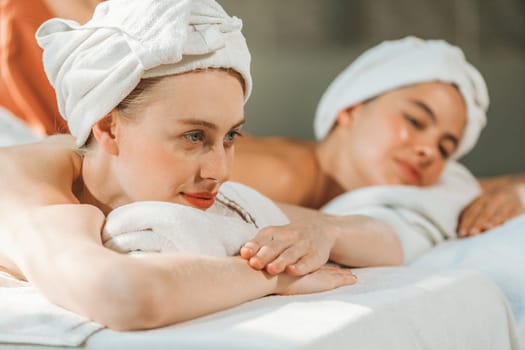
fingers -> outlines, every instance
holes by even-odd
[[[294,264],[304,255],[304,251],[301,246],[296,245],[292,245],[286,249],[276,258],[272,261],[266,266],[266,270],[269,274],[273,275],[278,274],[286,270],[288,271],[288,268]]]
[[[485,204],[484,206],[477,206],[472,209],[474,211],[465,214],[469,215],[462,222],[458,233],[459,237],[470,237],[478,235],[500,225],[519,214],[520,211],[518,206],[512,201],[501,203],[498,201],[493,201],[495,202]],[[475,209],[479,212],[474,213]]]
[[[468,235],[473,233],[474,225],[479,216],[482,215],[482,212],[485,206],[485,202],[482,198],[478,198],[467,207],[463,212],[461,216],[460,221],[458,228],[458,237],[467,237]]]
[[[357,281],[357,276],[354,275],[351,270],[347,268],[343,268],[339,266],[323,266],[316,271],[311,274],[320,274],[321,283],[320,290],[329,290],[337,288],[342,286],[355,284]],[[307,275],[301,278],[305,278]]]
[[[290,248],[290,242],[283,240],[281,236],[272,228],[265,228],[258,233],[255,238],[245,244],[240,251],[241,257],[247,259],[251,267],[258,270],[266,269],[269,274],[277,274],[283,271],[287,264],[295,262],[298,258],[293,257],[300,253],[296,252],[299,245],[296,245],[292,248]],[[269,267],[270,263],[274,264]]]
[[[275,237],[272,231],[274,231],[269,227],[263,229],[251,240],[246,243],[241,247],[240,252],[241,257],[246,258],[244,259],[249,259],[255,256],[263,246],[267,245],[271,242],[275,240]]]
[[[315,271],[304,276],[296,277],[285,274],[280,274],[281,282],[277,294],[287,295],[312,293],[330,290],[336,288],[343,286],[355,284],[357,282],[357,278],[350,269],[337,266],[323,266]]]
[[[259,249],[259,245],[255,242],[253,241],[249,241],[243,245],[240,250],[240,256],[245,259],[249,259],[255,255]]]
[[[315,252],[310,254],[304,255],[296,262],[288,265],[285,270],[288,274],[295,276],[301,276],[310,273],[315,270],[321,265],[325,263],[328,259],[321,256]]]
[[[241,257],[247,259],[251,267],[258,270],[265,269],[269,274],[274,275],[279,274],[285,271],[295,276],[303,275],[317,269],[327,262],[333,242],[317,230],[309,226],[300,226],[286,225],[288,226],[268,227],[263,229],[257,234],[255,238],[248,242],[241,248],[240,253]]]

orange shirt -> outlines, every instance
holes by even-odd
[[[22,120],[35,131],[42,134],[68,133],[67,124],[59,114],[54,90],[50,84],[44,72],[42,60],[42,50],[38,45],[35,38],[35,33],[41,23],[54,16],[41,0],[0,0],[0,105]]]

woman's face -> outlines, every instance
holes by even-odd
[[[116,139],[118,143],[118,155],[113,157],[112,170],[121,192],[121,198],[115,202],[119,205],[141,200],[167,201],[191,206],[205,210],[213,204],[220,185],[228,179],[232,164],[235,140],[244,122],[243,105],[243,89],[240,80],[232,74],[225,71],[215,70],[199,71],[164,78],[148,92],[144,106],[128,118],[118,117],[114,127]]]
[[[466,121],[466,107],[458,90],[450,84],[434,82],[414,85],[388,92],[370,101],[341,112],[338,117],[338,127],[333,131],[339,133],[338,160],[338,167],[335,173],[336,179],[346,190],[357,187],[375,185],[407,185],[426,186],[434,184],[440,176],[446,161],[454,153],[461,138]]]

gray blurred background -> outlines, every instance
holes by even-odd
[[[488,114],[488,123],[475,150],[461,160],[477,176],[489,176],[525,170],[525,0],[283,0],[218,0],[228,12],[243,19],[245,35],[252,52],[252,70],[254,81],[254,91],[246,107],[247,122],[246,131],[258,135],[281,135],[314,140],[312,124],[316,106],[324,90],[336,75],[363,51],[385,40],[401,38],[409,34],[428,39],[441,38],[463,48],[468,60],[479,69],[487,81],[491,102]]]

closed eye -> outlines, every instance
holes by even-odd
[[[450,154],[446,148],[444,146],[440,145],[438,147],[440,155],[443,157],[441,158],[447,159],[450,155]]]
[[[403,114],[404,117],[406,121],[414,127],[419,130],[424,128],[424,124],[421,122],[416,118],[408,114]]]

